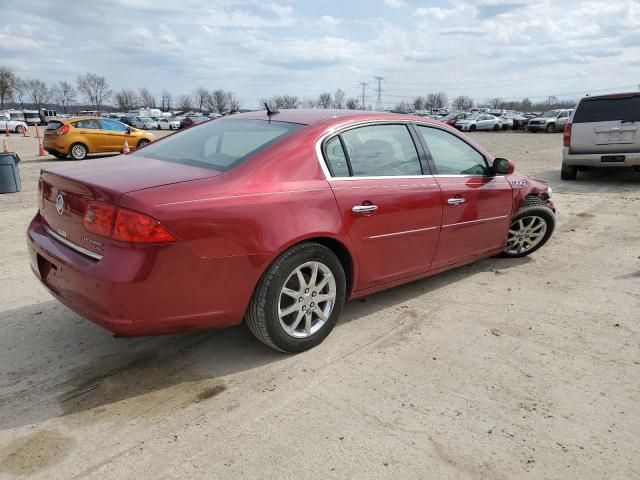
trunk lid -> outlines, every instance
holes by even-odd
[[[85,161],[75,164],[56,167],[42,171],[41,177],[44,201],[40,213],[54,235],[101,256],[108,240],[86,231],[83,224],[83,219],[89,202],[96,201],[118,205],[121,196],[126,193],[171,184],[197,180],[220,175],[219,171],[172,163],[138,156],[123,156],[104,159],[97,159]]]

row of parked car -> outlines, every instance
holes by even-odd
[[[483,112],[475,111],[454,113],[436,118],[463,131],[471,131],[490,130],[494,131],[505,130],[527,130],[534,133],[541,131],[550,133],[562,131],[568,122],[573,109],[556,109],[541,113],[528,113],[505,111],[497,111]]]
[[[132,127],[145,130],[177,130],[182,128],[186,128],[195,124],[201,123],[215,117],[216,116],[194,115],[187,115],[185,116],[168,117],[122,116],[116,118],[121,122]]]

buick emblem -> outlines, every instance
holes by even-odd
[[[56,200],[56,209],[58,214],[61,215],[63,214],[64,206],[64,199],[62,195],[63,194],[58,194]]]

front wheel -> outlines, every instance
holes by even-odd
[[[72,145],[69,151],[69,156],[74,160],[83,160],[87,157],[88,153],[88,149],[83,143],[77,143]]]
[[[333,329],[341,312],[345,300],[346,280],[344,269],[335,254],[325,246],[315,243],[310,242],[297,245],[284,252],[266,271],[255,290],[246,314],[246,323],[254,335],[266,345],[283,352],[294,353],[307,350],[321,343]]]
[[[17,125],[15,129],[15,133],[22,134],[26,131],[26,128],[24,126],[20,125]]]
[[[555,227],[555,216],[552,210],[546,206],[544,201],[538,198],[527,198],[518,212],[513,218],[508,233],[506,247],[502,256],[514,258],[526,256],[534,252],[545,244],[552,234]]]
[[[137,145],[137,149],[139,149],[150,143],[150,141],[145,139],[143,139],[139,141]]]
[[[546,130],[547,133],[554,133],[556,132],[556,128],[555,124],[551,123],[552,124],[547,125]]]
[[[499,131],[500,129],[500,125],[496,124],[493,127],[493,131]]]
[[[568,165],[563,161],[561,168],[561,179],[567,181],[576,180],[577,178],[577,170],[578,170],[576,166]]]
[[[472,124],[469,128],[469,131],[473,132],[476,131],[477,128],[476,125]]]

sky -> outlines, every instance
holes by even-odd
[[[600,93],[640,89],[640,0],[444,0],[422,1],[400,0],[143,0],[76,1],[0,0],[0,65],[10,66],[22,78],[38,78],[46,81],[75,80],[77,73],[94,72],[105,76],[112,89],[147,87],[158,94],[165,88],[175,96],[190,92],[197,86],[234,92],[245,108],[257,107],[259,99],[281,94],[312,97],[341,88],[350,97],[362,97],[359,82],[367,82],[367,102],[375,106],[378,86],[374,76],[381,76],[382,101],[386,108],[429,92],[444,91],[451,98],[464,94],[478,100],[492,98],[541,100],[549,95],[576,99],[587,93]]]

